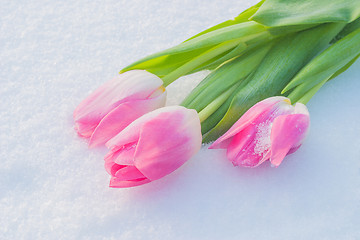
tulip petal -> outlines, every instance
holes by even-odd
[[[127,101],[132,100],[146,99],[163,84],[162,80],[159,77],[144,70],[134,70],[119,75],[96,90],[78,105],[74,112],[75,127],[81,137],[90,137],[92,132],[106,115],[120,104]]]
[[[121,168],[112,176],[115,177],[121,181],[131,181],[139,179],[142,180],[146,178],[136,167],[132,166],[127,166],[122,168]]]
[[[269,156],[271,142],[270,141],[271,122],[267,121],[268,122],[258,124],[257,127],[249,126],[244,130],[240,133],[234,136],[232,141],[228,147],[227,156],[230,160],[230,150],[232,153],[233,160],[234,165],[240,165],[246,167],[255,167],[259,165],[263,162],[269,159],[270,155]]]
[[[294,112],[294,114],[304,114],[308,116],[309,116],[309,113],[307,107],[303,104],[299,102],[298,101],[295,105]]]
[[[121,131],[115,136],[108,141],[107,141],[105,145],[112,150],[109,152],[115,152],[122,148],[126,145],[130,143],[137,143],[139,139],[140,135],[140,131],[145,123],[152,118],[157,116],[158,112],[161,111],[167,108],[161,108],[154,111],[150,112],[138,118],[131,123],[125,128]]]
[[[158,114],[145,123],[142,128],[134,159],[135,165],[139,170],[142,173],[150,180],[156,180],[172,172],[181,166],[201,148],[202,139],[200,122],[197,111],[178,106],[166,107],[163,111],[157,110]]]
[[[77,132],[80,137],[87,138],[91,137],[92,134],[96,126],[95,124],[90,124],[84,120],[79,120],[75,122],[75,124],[74,128],[76,132]],[[85,122],[82,122],[83,121]]]
[[[283,115],[278,117],[274,120],[272,129],[271,134],[271,155],[270,159],[271,163],[275,166],[279,166],[286,155],[289,154],[290,150],[294,151],[299,147],[306,136],[309,127],[310,121],[309,115],[305,114],[292,114],[290,115]]]
[[[256,131],[252,128],[248,126],[233,137],[230,143],[227,148],[227,158],[232,161],[234,165],[238,165],[241,164],[237,161],[237,157],[242,153],[247,150],[246,148],[248,147],[253,140],[255,132]]]
[[[145,178],[146,179],[141,179],[134,181],[125,181],[119,180],[119,179],[115,177],[111,177],[109,187],[116,188],[122,188],[133,187],[145,184],[150,182],[150,180]]]
[[[111,175],[113,175],[120,169],[126,166],[122,165],[116,164],[115,163],[110,161],[106,161],[105,164],[105,168],[107,172]]]
[[[264,121],[264,119],[268,118],[271,114],[275,110],[279,109],[279,104],[283,104],[289,101],[287,98],[281,96],[271,97],[259,102],[249,109],[230,129],[222,136],[213,143],[208,149],[222,148],[226,148],[231,142],[232,137],[233,137],[250,124]],[[288,103],[285,104],[289,105]]]
[[[148,112],[152,111],[165,105],[166,97],[166,93],[165,93],[155,98],[142,100],[137,100],[123,103],[114,109],[103,118],[95,129],[93,133],[90,138],[89,147],[94,147],[103,144],[113,137],[121,131],[132,122],[136,119]]]
[[[112,151],[112,150],[107,154],[106,154],[104,159],[105,161],[109,161],[120,165],[134,165],[134,156],[137,142],[133,142],[135,143],[130,143],[125,145],[120,149],[116,151]]]
[[[107,141],[105,145],[112,150],[109,152],[115,152],[121,149],[126,145],[130,143],[137,143],[139,139],[140,133],[140,131],[143,125],[154,116],[156,116],[156,111],[152,111],[135,120],[126,127],[115,136],[108,141]],[[160,110],[164,108],[161,108],[157,110]]]
[[[235,166],[239,165],[247,167],[255,167],[270,159],[271,163],[275,166],[278,166],[286,155],[296,151],[301,145],[308,131],[310,122],[309,113],[305,105],[301,103],[297,103],[293,106],[288,98],[282,97],[271,97],[256,104],[245,113],[232,127],[232,128],[210,146],[210,148],[227,148],[227,157]]]
[[[146,114],[136,120],[129,125],[122,131],[106,143],[107,147],[111,148],[110,152],[105,156],[105,167],[108,173],[112,175],[110,182],[110,187],[116,187],[120,188],[138,186],[160,178],[170,173],[178,168],[201,148],[202,139],[200,121],[197,112],[180,106],[174,106],[161,108]]]
[[[268,149],[261,153],[256,153],[254,150],[255,145],[256,144],[252,143],[246,148],[244,152],[240,152],[235,161],[236,164],[234,164],[235,166],[240,165],[240,166],[253,168],[258,166],[270,158],[270,149]]]
[[[120,188],[131,187],[141,185],[150,182],[150,180],[148,179],[135,168],[136,167],[131,167],[114,163],[110,161],[106,161],[105,164],[105,168],[110,175],[112,175],[109,186],[112,187],[116,188]]]

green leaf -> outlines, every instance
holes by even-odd
[[[360,54],[359,54],[340,69],[333,74],[330,78],[329,80],[330,80],[336,77],[347,70],[352,64],[356,62],[356,61],[360,56]]]
[[[154,61],[158,65],[159,58],[169,55],[184,53],[182,57],[187,59],[191,59],[191,56],[187,56],[187,53],[194,53],[194,51],[198,51],[203,52],[212,47],[223,42],[236,39],[245,42],[251,39],[265,35],[270,35],[270,33],[266,31],[266,27],[260,24],[253,22],[244,22],[219,29],[202,35],[198,37],[182,43],[176,46],[154,54],[148,56],[124,68],[121,72],[124,72],[133,69],[144,69],[143,66],[151,67]],[[161,58],[160,60],[167,64]]]
[[[212,72],[189,94],[183,102],[182,105],[188,108],[193,108],[199,112],[224,92],[235,84],[243,79],[251,73],[260,63],[272,45],[270,43],[248,52],[242,56],[233,60],[228,62]]]
[[[162,78],[165,87],[180,77],[189,73],[198,67],[201,66],[207,62],[217,58],[217,57],[225,52],[238,46],[243,47],[241,48],[246,49],[247,46],[239,40],[230,40],[219,44],[203,53],[193,58],[178,68],[171,72],[169,74]]]
[[[328,45],[329,41],[341,31],[343,24],[332,23],[330,24],[324,24],[314,28],[294,34],[286,36],[279,40],[275,45],[268,53],[252,75],[250,82],[235,95],[228,110],[225,115],[214,128],[204,135],[203,140],[205,142],[213,141],[224,133],[252,106],[263,99],[273,96],[279,95],[284,86],[294,77],[297,72],[317,54],[321,50]]]
[[[292,92],[289,96],[293,97],[292,101],[295,101],[301,97],[305,92],[313,87],[324,79],[330,77],[353,60],[356,56],[360,54],[360,28],[359,28],[329,47],[317,56],[302,69],[301,70],[282,91],[283,93],[301,84],[302,88],[298,88]]]
[[[229,107],[235,95],[252,79],[249,75],[248,77],[242,80],[241,85],[237,86],[235,90],[229,98],[211,115],[204,121],[201,124],[201,130],[203,135],[205,134],[215,127],[224,116],[228,110]],[[205,141],[203,142],[207,142],[209,141]]]
[[[298,100],[295,102],[301,102],[299,103],[307,104],[307,103],[316,93],[329,79],[330,78],[326,78],[320,82],[313,87],[304,94],[306,95],[304,95]]]
[[[332,44],[336,42],[341,39],[347,35],[360,28],[360,18],[359,18],[354,21],[346,25],[342,31],[331,41],[331,45]]]
[[[164,68],[172,66],[180,66],[184,63],[193,58],[212,48],[214,46],[208,46],[208,47],[196,49],[191,51],[185,52],[181,52],[176,54],[168,55],[161,55],[157,57],[144,61],[136,61],[139,63],[134,63],[123,69],[120,71],[123,72],[135,69],[142,69],[150,71],[153,69],[157,69]]]
[[[228,99],[235,91],[237,87],[243,85],[243,82],[239,81],[229,88],[224,92],[220,95],[218,96],[212,101],[204,108],[198,113],[200,121],[201,122],[205,121],[210,116],[216,112]]]
[[[316,81],[317,85],[316,83],[315,86],[309,89],[310,88],[306,88],[306,91],[302,92],[304,93],[299,95],[302,97],[299,99],[296,98],[292,96],[290,96],[290,99],[292,99],[292,101],[300,102],[304,104],[308,104],[307,103],[316,93],[324,84],[342,73],[348,69],[360,56],[360,54],[359,54],[340,69],[334,73],[331,77],[328,77],[321,81]],[[294,89],[296,90],[303,87],[302,84],[298,86]]]
[[[236,24],[249,21],[248,19],[256,12],[265,0],[260,1],[260,2],[246,10],[241,13],[236,17],[232,20],[228,20],[226,21],[209,28],[199,33],[184,41],[185,42],[200,36],[213,31],[222,28]]]
[[[301,102],[305,104],[309,101],[318,90],[328,81],[329,81],[348,69],[356,60],[360,55],[357,55],[357,56],[344,65],[344,66],[335,72],[337,68],[336,66],[330,69],[328,75],[322,74],[316,75],[316,77],[310,81],[301,84],[295,87],[292,92],[288,95],[288,98],[290,98],[292,102]]]
[[[206,47],[208,48],[198,49],[190,52],[171,55],[162,56],[145,62],[138,65],[136,69],[143,69],[148,71],[160,77],[168,74],[185,63],[189,60],[189,57],[191,59],[205,52],[210,49],[212,48],[210,47]]]
[[[271,27],[267,30],[275,37],[276,36],[289,34],[291,33],[298,32],[312,28],[317,26],[321,24],[303,24],[301,25],[281,26],[275,27]]]
[[[229,51],[226,52],[220,56],[219,55],[217,59],[212,59],[198,67],[191,72],[189,73],[192,73],[203,70],[212,70],[218,67],[218,66],[231,59],[239,56],[243,53],[248,50],[249,47],[246,44],[242,43],[237,46]]]
[[[219,123],[219,119],[212,119],[212,124],[216,123],[215,127],[211,129],[203,123],[202,125],[202,129],[203,135],[203,143],[207,143],[215,140],[226,132],[239,118],[242,115],[251,107],[257,102],[261,100],[267,98],[263,94],[259,94],[256,90],[250,87],[246,86],[241,88],[239,92],[231,99],[230,107],[226,110],[225,116],[223,116]]]
[[[246,42],[247,48],[245,49],[239,44],[238,46],[217,59],[209,62],[198,68],[193,71],[194,72],[207,69],[208,70],[212,70],[218,67],[228,61],[234,58],[240,57],[241,55],[252,51],[260,46],[267,45],[272,45],[272,40],[276,39],[274,37],[267,35],[263,35],[250,40]]]
[[[349,23],[360,17],[360,0],[266,0],[259,9],[253,16],[251,19],[267,26],[281,26],[305,24],[316,24],[330,22],[344,22]]]

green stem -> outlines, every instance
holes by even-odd
[[[200,122],[203,122],[217,110],[231,95],[236,89],[239,84],[239,83],[231,87],[226,91],[219,96],[202,110],[199,113]]]
[[[220,54],[230,49],[235,47],[241,43],[241,40],[235,39],[237,40],[232,40],[219,44],[198,56],[192,59],[178,68],[162,78],[165,87],[167,86],[180,77],[188,73],[197,67]],[[246,47],[245,43],[244,45],[244,49]]]

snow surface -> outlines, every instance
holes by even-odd
[[[279,168],[273,168],[267,163],[255,169],[236,168],[226,159],[224,150],[209,150],[205,147],[181,168],[165,178],[143,186],[129,189],[112,189],[108,187],[109,177],[102,166],[106,148],[89,150],[85,141],[79,138],[73,129],[72,113],[77,104],[94,89],[117,74],[122,67],[145,55],[174,45],[206,28],[235,16],[239,12],[257,2],[253,0],[204,1],[196,0],[149,1],[145,0],[108,0],[48,1],[44,0],[12,1],[2,0],[0,11],[0,239],[216,239],[360,239],[360,113],[359,109],[360,65],[359,60],[344,74],[327,84],[308,104],[312,125],[309,137],[301,148],[295,154],[288,156]],[[200,73],[183,79],[168,88],[169,104],[178,104],[190,89],[206,74]]]

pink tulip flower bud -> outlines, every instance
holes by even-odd
[[[179,106],[172,106],[158,109],[144,115],[133,122],[113,138],[105,144],[110,149],[109,153],[105,156],[105,167],[107,171],[111,176],[110,187],[119,188],[131,187],[141,185],[161,178],[169,174],[178,168],[200,150],[202,141],[200,120],[196,111]]]
[[[103,85],[81,102],[74,112],[75,129],[81,137],[90,138],[89,145],[91,147],[97,146],[103,144],[113,137],[127,126],[133,121],[144,114],[164,106],[166,101],[166,92],[161,79],[155,75],[144,70],[133,70],[121,74]]]
[[[295,152],[301,145],[306,136],[309,129],[310,121],[309,113],[305,105],[301,103],[296,103],[295,106],[292,106],[289,99],[284,97],[271,97],[256,104],[251,108],[222,136],[213,143],[209,148],[222,148],[227,149],[227,157],[235,166],[239,165],[247,167],[256,167],[268,159],[273,166],[279,166],[286,155]]]

